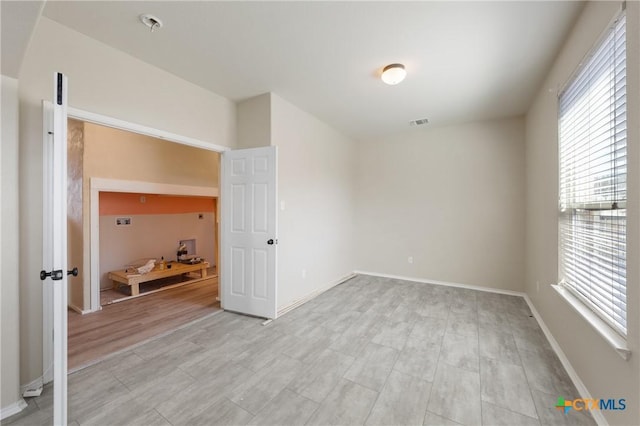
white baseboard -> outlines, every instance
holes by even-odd
[[[20,412],[27,407],[27,404],[22,397],[19,400],[9,405],[10,406],[0,408],[0,420],[3,420]]]
[[[496,288],[472,285],[434,280],[412,277],[394,275],[375,272],[359,271],[354,271],[354,274],[368,275],[386,278],[396,279],[421,283],[468,289],[501,294],[524,297],[526,293]]]
[[[356,276],[356,273],[352,273],[332,282],[326,286],[314,291],[307,295],[299,299],[293,301],[287,305],[282,308],[278,310],[277,316],[279,317],[294,309],[307,302],[313,299],[319,295],[340,284]]]
[[[42,384],[46,384],[52,381],[53,381],[53,363],[51,363],[45,370],[41,379]]]
[[[586,399],[593,399],[590,393],[582,381],[566,356],[548,328],[539,313],[530,299],[525,293],[524,298],[548,341],[562,364],[579,393],[581,398]],[[609,425],[608,423],[600,410],[589,410],[590,413],[598,425],[603,426]]]
[[[88,310],[84,310],[80,308],[73,304],[70,304],[67,306],[76,312],[82,315],[93,312],[94,311]]]
[[[26,391],[38,389],[43,387],[43,378],[42,376],[35,379],[29,383],[22,385],[20,391],[21,395],[25,393]]]

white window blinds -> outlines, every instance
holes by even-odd
[[[626,180],[627,176],[626,119],[626,67],[625,18],[624,11],[559,97],[560,189],[559,241],[560,255],[560,277],[563,284],[621,335],[626,336]]]

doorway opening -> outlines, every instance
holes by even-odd
[[[97,223],[98,232],[94,232],[97,227],[92,227],[91,240],[97,240],[91,254],[92,259],[97,259],[98,271],[92,275],[91,291],[100,293],[100,307],[211,278],[217,278],[218,252],[217,219],[217,197],[100,191],[97,198],[92,196],[91,203],[98,202],[98,218],[91,216]]]
[[[83,266],[79,277],[72,280],[69,287],[68,346],[68,364],[71,371],[79,369],[111,354],[216,312],[220,309],[218,281],[218,240],[219,152],[200,148],[139,133],[71,118],[68,123],[68,187],[69,213],[68,218],[69,262]],[[141,259],[156,259],[151,274],[162,267],[167,276],[141,284],[142,291],[133,293],[133,287],[126,285],[113,285],[109,273],[133,267]],[[167,274],[179,270],[178,264],[171,269],[180,242],[191,244],[190,261],[199,258],[199,273]]]

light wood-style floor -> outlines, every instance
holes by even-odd
[[[105,306],[98,312],[82,315],[70,310],[68,316],[68,367],[71,371],[113,353],[169,331],[219,310],[219,304],[216,300],[218,293],[218,281],[216,276],[208,279],[137,298]]]
[[[590,412],[573,410],[566,414],[555,407],[559,395],[571,400],[580,396],[522,297],[360,275],[328,291],[265,326],[263,320],[222,311],[69,375],[69,424],[73,426],[96,425],[226,425],[477,425],[484,426],[507,425],[532,426],[571,425],[596,426]],[[14,426],[51,424],[53,393],[49,384],[40,397],[28,398],[28,408],[3,422]]]

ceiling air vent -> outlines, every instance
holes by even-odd
[[[428,124],[429,120],[426,118],[422,119],[419,119],[410,121],[409,124],[411,126],[417,126],[424,125]]]

